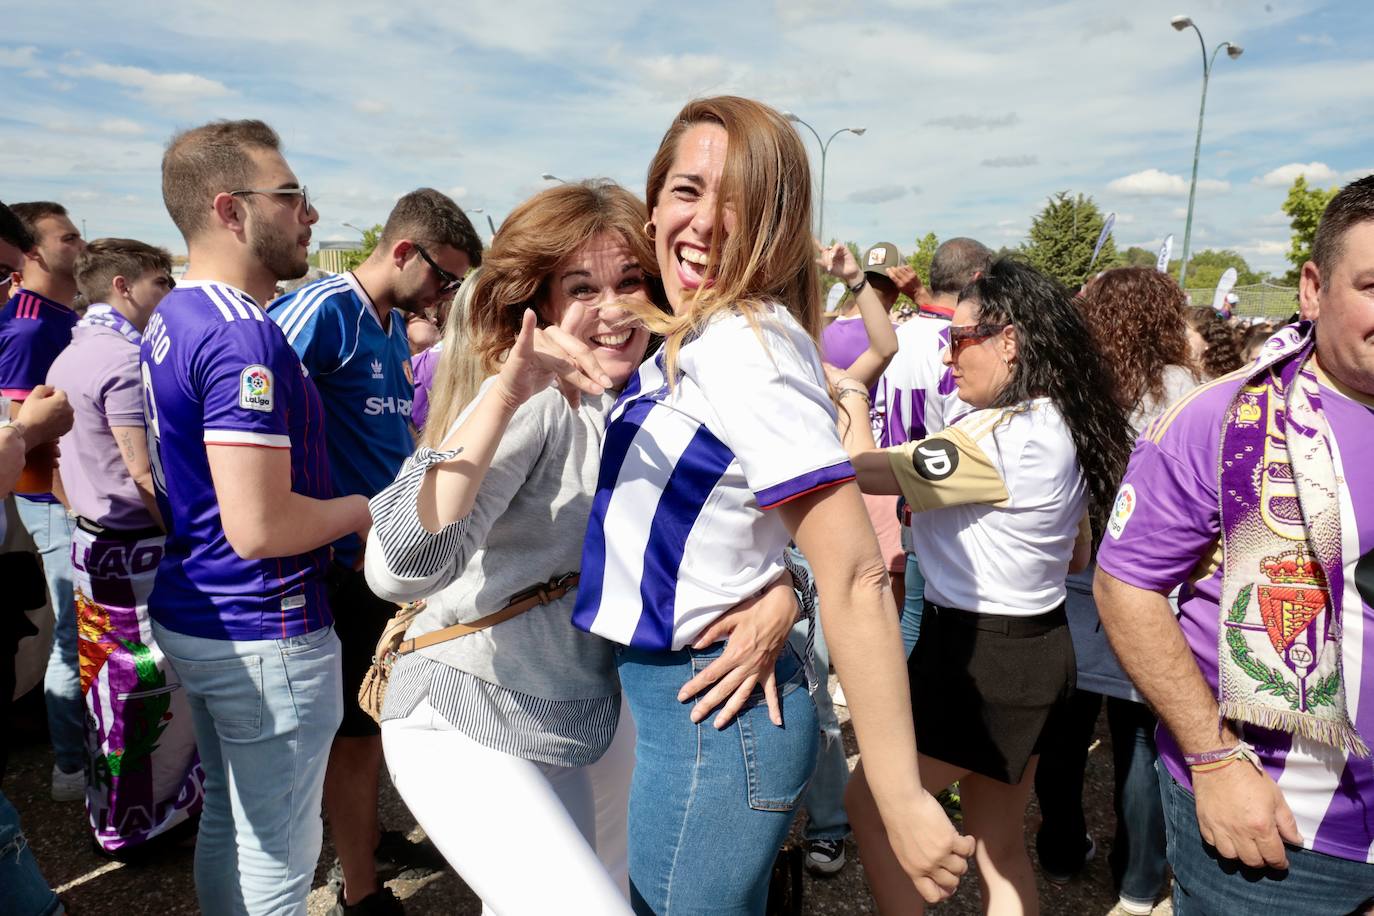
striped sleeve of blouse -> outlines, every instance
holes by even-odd
[[[438,451],[422,446],[407,461],[392,483],[370,500],[369,505],[373,520],[374,531],[381,546],[388,570],[400,578],[415,579],[431,577],[446,569],[457,553],[471,516],[466,516],[445,526],[437,533],[428,532],[419,520],[417,506],[418,496],[426,471],[433,466],[456,456],[462,450]]]

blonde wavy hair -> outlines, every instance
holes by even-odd
[[[551,275],[557,265],[597,235],[609,231],[621,237],[645,273],[649,297],[656,305],[642,307],[645,313],[661,317],[664,300],[652,245],[642,229],[649,215],[646,206],[634,194],[611,181],[602,179],[560,185],[542,192],[521,204],[507,217],[484,256],[482,269],[465,280],[448,320],[421,443],[436,449],[486,377],[496,373],[518,334],[525,308],[535,308],[548,293]]]
[[[735,96],[720,96],[691,101],[680,111],[665,134],[648,170],[647,199],[652,207],[662,194],[682,136],[692,127],[703,124],[718,124],[727,134],[726,154],[714,216],[714,225],[706,272],[715,282],[694,291],[682,313],[675,315],[634,310],[651,331],[662,335],[669,379],[675,378],[679,349],[719,314],[738,310],[758,331],[758,317],[769,302],[781,303],[815,340],[823,325],[823,312],[811,230],[812,195],[809,162],[800,136],[780,112],[760,102]],[[727,238],[722,230],[726,201],[734,214],[735,228]]]

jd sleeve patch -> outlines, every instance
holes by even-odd
[[[954,444],[944,439],[932,438],[918,444],[912,452],[913,466],[918,475],[927,480],[938,481],[946,479],[954,473],[959,463],[959,452]]]

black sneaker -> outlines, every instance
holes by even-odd
[[[345,905],[341,890],[337,895],[335,903],[328,916],[381,916],[404,916],[405,911],[401,902],[389,888],[383,886],[378,890],[352,905]]]
[[[818,838],[807,840],[805,846],[805,868],[814,874],[830,876],[838,873],[844,866],[846,862],[843,839],[831,839]]]
[[[398,878],[405,880],[418,880],[435,874],[447,867],[446,860],[429,839],[417,843],[409,841],[403,831],[383,831],[374,854],[374,866],[379,883]],[[337,893],[344,883],[341,862],[336,857],[327,874],[327,885]]]

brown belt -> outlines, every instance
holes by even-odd
[[[480,631],[515,617],[537,606],[544,605],[560,598],[578,585],[579,573],[570,573],[532,587],[511,597],[509,604],[503,609],[468,623],[457,624],[402,642],[396,649],[396,655],[402,655],[456,638]]]

